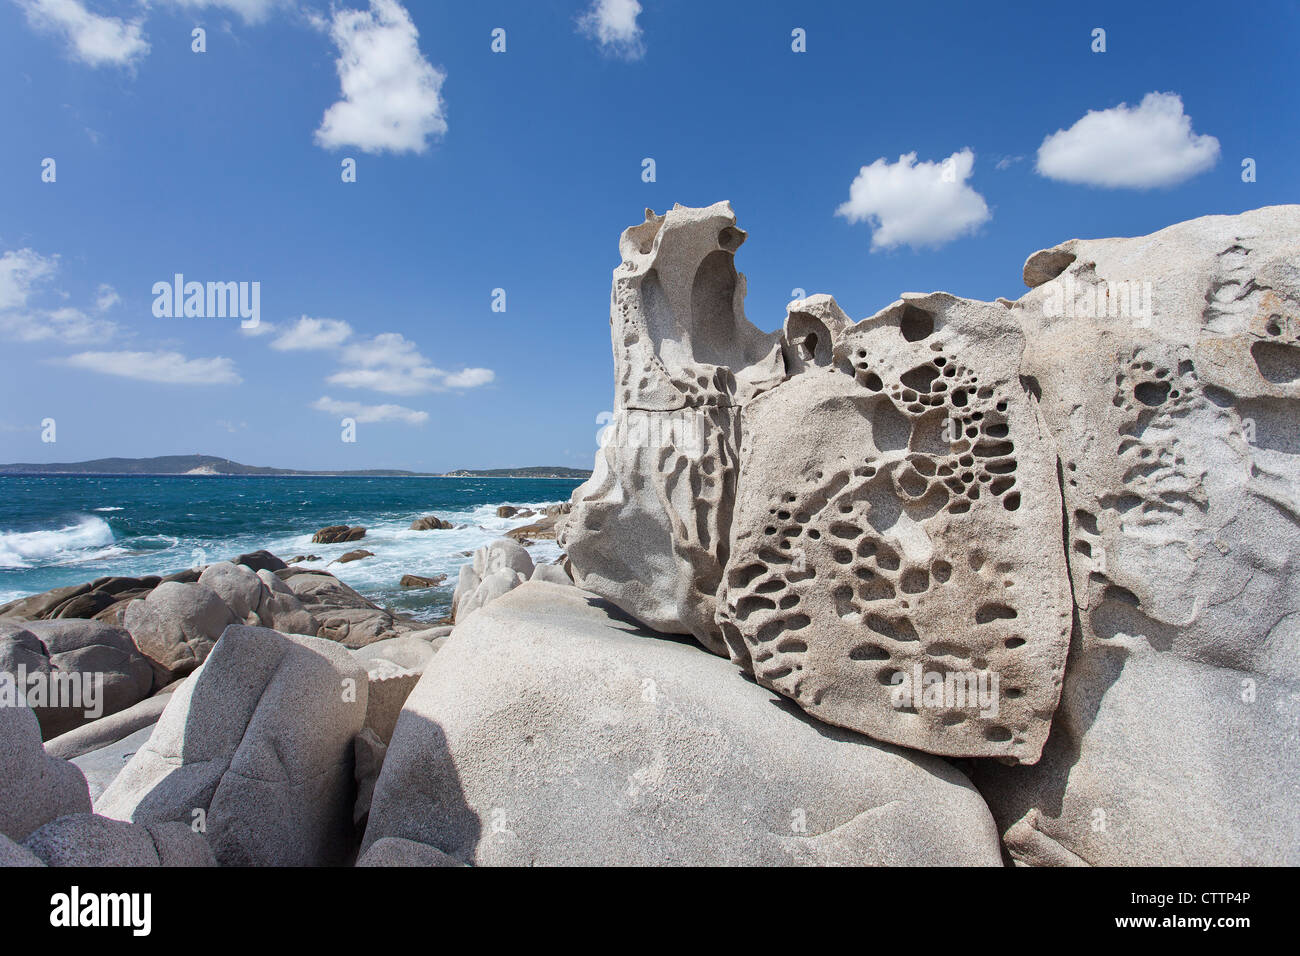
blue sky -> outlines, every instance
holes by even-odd
[[[1018,298],[1026,255],[1069,238],[1144,234],[1187,218],[1300,200],[1299,15],[1294,3],[1226,4],[866,4],[588,0],[466,4],[356,0],[334,4],[267,0],[0,0],[0,424],[0,461],[71,461],[105,456],[203,453],[286,467],[440,469],[542,464],[589,467],[613,389],[607,306],[619,232],[653,210],[730,199],[749,238],[736,259],[749,281],[748,317],[766,331],[779,327],[793,289],[832,293],[851,317],[867,317],[907,290]],[[248,334],[237,319],[155,317],[153,286],[179,272],[189,280],[260,282],[261,335]],[[358,418],[356,443],[340,441],[343,416]],[[341,182],[341,161],[356,159],[357,182]],[[193,28],[206,30],[206,53],[191,51]],[[1242,182],[1242,158],[1256,160],[1256,182]],[[55,419],[57,441],[42,442],[42,420]],[[491,51],[493,29],[505,29],[506,52]],[[791,50],[794,29],[806,31],[806,53]],[[1094,28],[1105,29],[1106,52],[1092,52]],[[642,181],[643,158],[654,158],[656,182]],[[55,159],[55,182],[42,182],[44,159]],[[496,288],[506,290],[506,311],[491,310]]]

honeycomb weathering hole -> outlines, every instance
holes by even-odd
[[[1262,376],[1272,384],[1287,384],[1300,379],[1300,346],[1289,345],[1266,341],[1258,341],[1251,347],[1251,355]]]
[[[899,327],[904,339],[910,342],[921,341],[934,333],[935,325],[934,316],[928,312],[915,306],[909,304],[904,306]]]
[[[939,375],[939,369],[932,364],[927,363],[902,374],[900,380],[902,384],[920,393],[929,393],[935,380]]]
[[[691,289],[691,330],[696,361],[719,366],[728,366],[734,359],[736,320],[734,301],[737,285],[737,276],[732,255],[724,250],[715,250],[707,255],[698,267]]]
[[[746,237],[746,233],[732,226],[726,226],[718,233],[718,243],[721,248],[730,252],[735,252],[744,241]]]
[[[983,605],[976,611],[976,624],[986,624],[998,620],[1007,620],[1016,618],[1018,614],[1014,609],[1004,604],[996,602],[991,602]]]
[[[1035,288],[1061,275],[1076,259],[1075,254],[1059,249],[1050,249],[1037,252],[1028,259],[1023,270],[1023,280],[1028,287]]]
[[[817,316],[807,312],[791,312],[786,321],[786,336],[798,363],[811,363],[822,366],[830,366],[833,356],[833,338],[826,326]]]
[[[1169,398],[1170,386],[1167,382],[1148,381],[1138,384],[1134,390],[1135,399],[1149,407],[1159,407]]]
[[[911,437],[912,429],[911,420],[896,408],[891,401],[886,399],[872,403],[873,407],[870,416],[873,441],[880,452],[899,450],[906,448]]]

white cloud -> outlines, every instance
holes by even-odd
[[[328,383],[351,388],[362,388],[397,395],[413,395],[438,390],[444,372],[429,365],[411,368],[391,367],[369,368],[345,368],[329,376]]]
[[[78,353],[56,361],[75,368],[152,383],[183,385],[208,385],[239,384],[243,381],[236,371],[231,359],[223,357],[189,359],[177,352],[100,351]]]
[[[328,350],[338,347],[352,335],[352,327],[346,322],[330,319],[317,319],[303,315],[295,324],[284,331],[271,343],[271,348],[282,351]]]
[[[446,373],[436,367],[418,351],[417,345],[399,333],[382,333],[372,338],[344,347],[341,360],[346,367],[327,378],[329,383],[352,388],[365,388],[390,394],[411,395],[437,390]]]
[[[415,410],[397,404],[367,405],[354,402],[340,401],[324,396],[313,403],[310,407],[333,414],[352,417],[359,423],[374,423],[394,421],[412,425],[422,425],[429,417],[427,412]]]
[[[419,352],[416,344],[399,333],[381,333],[370,339],[361,341],[348,346],[343,351],[343,362],[368,368],[387,367],[410,369],[429,365],[428,360]]]
[[[335,9],[328,31],[340,53],[336,63],[343,98],[328,108],[314,137],[318,145],[330,150],[351,145],[371,154],[386,151],[424,153],[428,138],[448,131],[440,90],[447,74],[434,68],[420,53],[417,30],[406,10],[395,0],[370,0],[370,10]]]
[[[640,3],[635,0],[593,0],[591,7],[580,17],[578,23],[580,31],[596,40],[604,51],[630,60],[641,59],[645,51],[642,31],[636,20],[642,10]]]
[[[483,368],[467,368],[455,373],[449,373],[437,367],[419,351],[416,344],[399,333],[382,333],[372,338],[352,343],[341,349],[342,368],[327,379],[328,383],[351,388],[364,388],[395,395],[411,395],[456,388],[471,388],[494,381],[494,371]]]
[[[276,324],[268,321],[259,319],[259,322],[255,325],[246,327],[240,324],[240,330],[241,334],[254,338],[272,334],[276,332],[278,328]]]
[[[169,4],[190,9],[202,9],[213,8],[224,9],[239,15],[245,23],[252,24],[264,22],[274,9],[289,5],[293,0],[166,0]]]
[[[58,256],[44,257],[29,248],[6,252],[0,259],[0,312],[25,308],[35,285],[53,276],[58,267]]]
[[[115,323],[90,316],[84,310],[69,306],[52,309],[34,308],[30,301],[58,272],[58,256],[43,256],[29,248],[4,253],[0,258],[0,337],[21,342],[59,341],[69,344],[86,344],[102,342],[120,331]],[[120,301],[110,286],[101,285],[96,300],[95,310],[102,313]]]
[[[420,352],[417,344],[400,333],[381,333],[368,338],[352,339],[354,330],[347,322],[330,319],[316,319],[304,315],[290,327],[279,329],[271,347],[280,351],[332,351],[338,356],[339,368],[325,380],[330,384],[348,388],[363,389],[403,396],[477,387],[495,381],[495,374],[491,369],[471,367],[452,373],[439,368]],[[274,327],[264,321],[259,328],[244,330],[248,335],[264,335]]]
[[[466,368],[459,372],[448,375],[444,381],[444,385],[449,388],[471,388],[490,383],[495,379],[495,374],[492,370],[484,368]]]
[[[998,170],[1003,171],[1024,160],[1024,155],[1016,155],[1014,156],[1003,156],[996,162],[995,167]]]
[[[96,310],[100,312],[105,312],[122,302],[120,296],[112,286],[107,284],[100,284],[97,290],[95,306]]]
[[[101,343],[117,334],[119,328],[115,323],[90,317],[81,310],[70,307],[33,314],[0,315],[0,329],[7,337],[24,342],[55,341],[71,345]]]
[[[939,245],[971,232],[992,217],[983,197],[965,182],[973,172],[974,153],[967,147],[939,163],[927,161],[917,164],[915,152],[903,155],[893,165],[882,158],[862,168],[850,187],[850,199],[836,209],[836,215],[843,216],[851,223],[868,221],[873,225],[872,250],[904,244],[914,246]]]
[[[69,45],[69,53],[77,60],[91,66],[131,66],[149,52],[150,46],[143,36],[141,20],[127,21],[120,18],[95,14],[78,0],[17,0],[31,26],[41,31],[61,35]]]
[[[1179,94],[1149,92],[1136,108],[1123,104],[1111,109],[1089,112],[1068,129],[1046,136],[1038,151],[1036,172],[1046,177],[1066,182],[1113,188],[1148,188],[1174,185],[1214,167],[1221,149],[1215,136],[1194,134]]]

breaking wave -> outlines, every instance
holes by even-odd
[[[64,564],[97,559],[109,556],[106,552],[114,543],[113,532],[105,519],[93,516],[84,515],[77,518],[76,523],[59,528],[21,532],[0,532],[0,568],[28,568]]]

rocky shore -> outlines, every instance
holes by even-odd
[[[263,551],[164,577],[103,579],[26,598],[0,607],[0,737],[0,768],[15,775],[0,805],[3,860],[31,862],[24,848],[46,865],[338,864],[354,860],[361,834],[352,821],[354,811],[361,822],[403,702],[452,629],[451,623],[433,627],[396,615],[373,603],[326,571],[297,567]],[[572,585],[561,566],[535,565],[524,546],[504,538],[477,551],[462,572],[452,620],[462,620],[527,579]],[[180,817],[198,812],[204,819],[220,797],[219,826],[257,827],[256,846],[222,839],[223,830],[190,829]],[[290,829],[265,814],[288,814],[302,800],[313,810]],[[267,774],[277,780],[268,793],[263,779],[234,781],[242,774]],[[178,768],[201,759],[206,766],[198,776]],[[443,579],[417,578],[410,586],[437,587]],[[158,809],[170,787],[179,803]],[[201,725],[207,745],[185,735]],[[11,698],[25,689],[27,706]],[[134,803],[147,797],[148,813]]]
[[[1073,240],[1029,256],[1019,301],[912,294],[855,323],[825,294],[793,301],[781,330],[765,334],[747,321],[734,256],[746,236],[723,203],[653,215],[622,234],[611,312],[616,404],[590,479],[556,509],[466,557],[446,624],[433,627],[389,613],[331,575],[257,552],[164,578],[107,578],[0,606],[0,678],[50,692],[40,701],[0,701],[0,863],[7,865],[287,865],[782,864],[1045,866],[1156,864],[1296,865],[1300,856],[1300,321],[1300,206],[1193,220],[1138,239]],[[558,564],[536,564],[520,541],[552,536],[565,551]],[[323,528],[321,542],[365,541],[365,528]],[[98,713],[56,691],[94,688]],[[412,525],[436,534],[443,523],[427,515]]]

